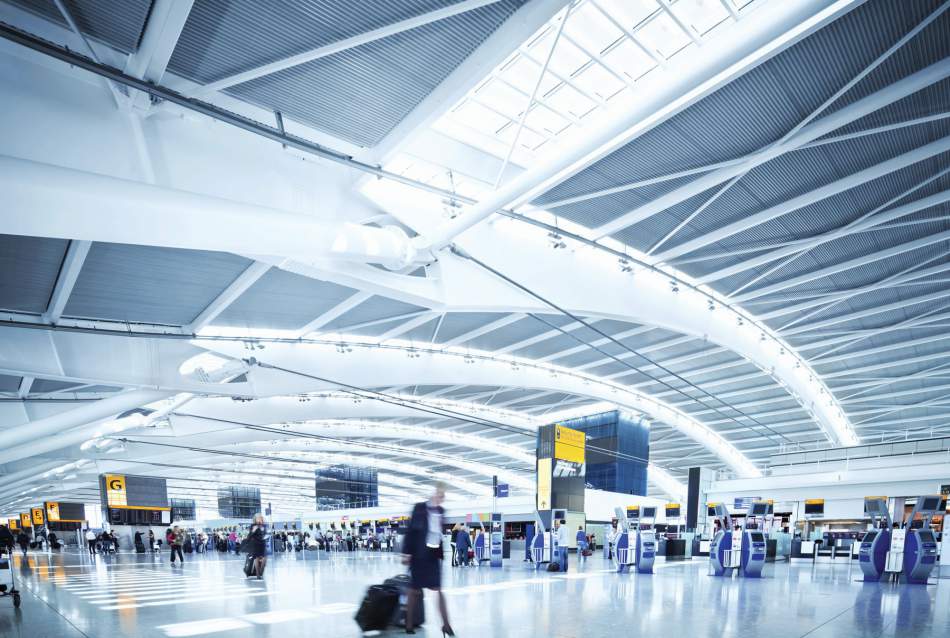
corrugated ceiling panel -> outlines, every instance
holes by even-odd
[[[29,391],[33,394],[38,394],[61,391],[70,388],[76,387],[83,384],[78,383],[47,379],[35,379]]]
[[[188,324],[229,285],[251,263],[247,259],[226,253],[184,250],[97,242],[92,245],[63,315],[72,317],[176,325]]]
[[[295,329],[301,327],[356,293],[354,289],[329,282],[322,281],[276,268],[272,268],[214,320],[213,325],[279,329]]]
[[[436,339],[437,342],[444,343],[480,327],[486,325],[506,316],[504,313],[447,313],[444,317]]]
[[[152,2],[151,0],[64,0],[64,4],[84,34],[91,38],[105,43],[125,53],[131,53],[136,49],[147,19]],[[8,0],[13,4],[19,6],[66,27],[66,21],[52,0]]]
[[[227,89],[231,95],[274,111],[357,144],[371,146],[381,139],[523,3],[519,0],[505,0],[353,48]],[[225,2],[197,2],[170,63],[171,71],[200,82],[208,82],[452,4],[435,1],[341,3],[312,0],[302,1],[277,13],[252,0]]]
[[[421,307],[380,296],[374,296],[320,329],[323,333],[338,330],[345,330],[350,326],[377,320],[397,317],[404,314],[425,310]]]
[[[46,311],[69,241],[63,240],[6,235],[0,235],[0,308],[13,311],[40,314]]]
[[[21,378],[17,376],[4,375],[0,375],[0,392],[16,392],[19,388]]]

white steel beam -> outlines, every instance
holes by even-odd
[[[91,246],[92,242],[84,240],[72,240],[69,244],[64,260],[46,311],[43,317],[46,322],[55,325],[59,322]]]
[[[138,78],[147,80],[155,84],[160,84],[195,0],[154,0],[137,50],[128,57],[125,67],[125,73]],[[133,105],[143,109],[149,105],[149,97],[144,93],[138,91],[133,99]]]
[[[270,270],[271,265],[260,262],[254,262],[233,281],[189,324],[185,327],[185,332],[196,333],[209,324],[225,310],[266,273]]]
[[[950,231],[943,232],[887,248],[883,250],[858,257],[839,263],[805,273],[801,275],[736,296],[735,301],[740,303],[768,295],[834,274],[862,266],[945,241],[950,238]]]
[[[422,131],[426,129],[449,108],[460,100],[479,80],[487,75],[525,41],[540,29],[566,5],[569,0],[530,0],[515,12],[497,29],[396,126],[384,139],[371,150],[369,161],[383,165],[387,163]]]
[[[295,336],[300,338],[312,332],[319,331],[322,327],[356,307],[373,296],[371,293],[363,292],[357,292],[327,311],[296,331]]]
[[[376,339],[381,343],[397,337],[431,321],[437,317],[440,313],[432,312],[425,312],[407,321],[403,322],[380,335]]]
[[[940,81],[950,75],[950,64],[936,63],[881,90],[847,106],[803,128],[783,142],[772,145],[747,157],[743,162],[724,167],[708,173],[649,202],[595,229],[593,234],[597,238],[602,238],[646,219],[722,183],[746,173],[759,166],[801,146]],[[794,209],[775,214],[780,209],[779,205],[714,231],[719,239],[761,222],[786,213]],[[699,239],[683,243],[656,255],[656,261],[668,261],[688,252],[712,242],[700,243]],[[724,231],[736,229],[728,233]]]
[[[786,201],[750,215],[669,249],[655,256],[656,262],[666,262],[732,236],[742,231],[801,209],[814,203],[852,189],[916,163],[947,151],[950,147],[950,136],[948,136],[868,168]],[[933,72],[933,66],[926,70],[943,77],[933,79],[932,83],[950,75],[950,62],[942,65],[938,64],[940,74]],[[669,207],[664,204],[660,210]],[[893,101],[906,95],[902,94]]]
[[[217,80],[201,87],[187,91],[186,95],[201,97],[240,84],[350,49],[438,21],[495,3],[500,0],[462,0],[449,6],[344,39],[280,60]]]
[[[21,399],[26,398],[29,394],[35,378],[31,376],[25,376],[21,378],[17,393],[17,397]]]
[[[493,331],[514,323],[526,317],[526,315],[519,313],[513,313],[474,329],[464,333],[444,342],[439,343],[440,347],[447,348],[462,344]]]
[[[756,12],[741,22],[729,26],[733,34],[723,33],[714,41],[704,46],[702,55],[692,56],[685,62],[674,60],[668,73],[654,75],[617,117],[605,119],[602,124],[594,126],[547,160],[527,170],[434,232],[415,238],[414,242],[420,249],[437,251],[453,242],[454,238],[506,206],[518,206],[582,169],[777,53],[851,8],[852,2],[785,2],[768,12]]]

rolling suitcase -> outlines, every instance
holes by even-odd
[[[246,558],[243,570],[246,577],[254,576],[254,560],[252,556],[248,555]]]
[[[381,631],[386,629],[390,623],[399,605],[399,591],[396,587],[384,585],[372,585],[368,590],[356,614],[355,620],[363,632],[374,631]]]
[[[402,574],[386,580],[382,585],[396,588],[399,594],[398,604],[392,618],[392,624],[397,627],[401,628],[405,627],[406,609],[410,579],[408,575]],[[423,597],[420,595],[417,601],[413,617],[414,626],[419,626],[425,623],[425,615]]]

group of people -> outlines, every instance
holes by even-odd
[[[115,533],[103,530],[98,534],[91,529],[87,527],[85,534],[89,554],[106,553],[117,553],[119,549],[119,540]]]
[[[471,530],[464,524],[458,523],[452,529],[450,535],[450,541],[453,553],[452,560],[452,566],[467,566],[472,565],[475,558],[474,549],[477,537],[483,534],[483,530]]]
[[[0,525],[0,555],[6,553],[12,556],[15,545],[19,545],[24,556],[27,554],[27,550],[33,538],[23,530],[18,530],[16,534],[6,525]]]

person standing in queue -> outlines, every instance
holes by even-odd
[[[155,549],[155,540],[156,542],[155,536],[153,530],[149,529],[148,531],[149,551],[154,553]]]
[[[433,495],[427,501],[418,503],[414,506],[402,547],[403,562],[409,566],[410,582],[406,607],[405,630],[407,634],[415,634],[414,623],[415,608],[419,604],[423,589],[429,589],[437,593],[440,613],[442,618],[442,636],[455,636],[449,621],[445,598],[441,590],[441,577],[443,554],[442,547],[443,511],[442,504],[445,498],[446,486],[438,481],[434,487]]]
[[[247,548],[248,554],[254,561],[254,572],[260,581],[266,564],[266,545],[265,541],[266,533],[266,523],[262,514],[258,513],[254,516],[250,532],[247,538]]]
[[[90,554],[95,555],[96,553],[96,534],[89,528],[87,528],[85,534],[85,538],[87,542],[88,550]]]
[[[586,559],[585,552],[588,548],[588,543],[586,534],[584,531],[583,526],[579,526],[576,535],[576,539],[579,565]]]
[[[566,573],[568,570],[568,560],[569,544],[570,540],[569,535],[569,531],[566,524],[566,520],[560,519],[557,529],[558,557],[558,561],[561,572]]]
[[[457,557],[457,562],[459,566],[468,566],[470,563],[468,556],[469,549],[471,544],[469,535],[465,525],[461,525],[456,533],[455,541]]]

